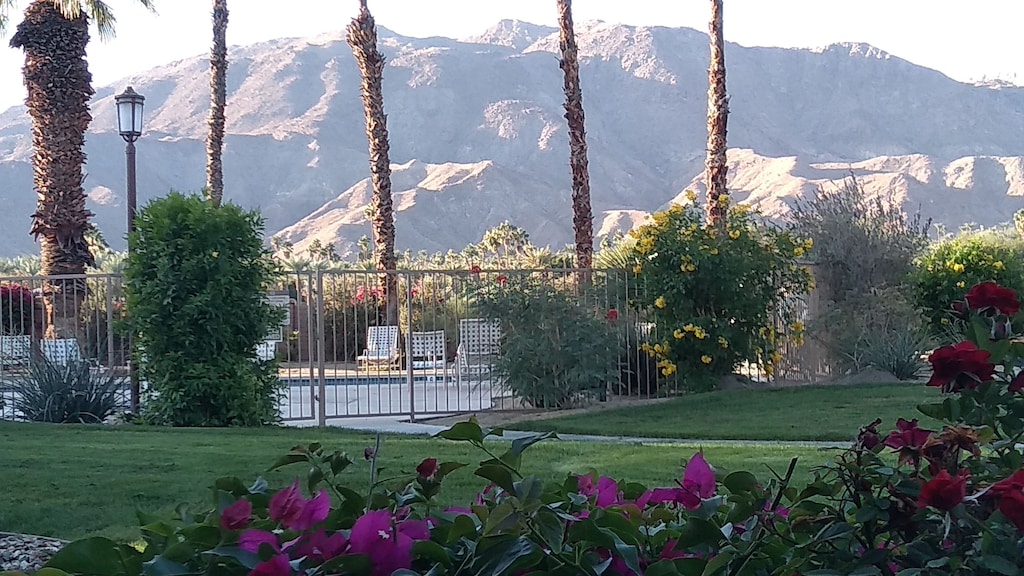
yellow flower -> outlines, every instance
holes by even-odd
[[[697,329],[696,328],[692,323],[684,326],[683,329],[686,332],[693,332]]]
[[[694,335],[697,339],[701,340],[706,339],[708,335],[706,331],[699,327],[696,327],[694,331]]]
[[[675,373],[677,369],[675,364],[670,363],[662,368],[661,372],[663,376],[669,376]]]
[[[1001,261],[997,261],[993,263],[993,267],[997,270],[1002,270],[1004,267],[1004,263]]]
[[[649,352],[651,350],[651,346],[647,343],[646,342],[641,345],[641,350],[645,352]]]
[[[691,190],[687,190],[685,194],[686,199],[692,203],[697,201],[697,195],[695,191]]]
[[[711,356],[707,355],[703,355],[701,358],[701,362],[705,364],[711,364],[713,360]]]
[[[958,281],[956,284],[957,288],[961,289],[965,288],[965,282],[963,281]]]
[[[712,248],[709,253],[712,255],[717,255],[719,254],[719,250],[716,248]]]
[[[653,348],[654,352],[658,354],[662,353],[663,349],[661,344],[655,344]]]
[[[654,303],[656,307],[660,309],[664,309],[665,308],[667,304],[665,299],[663,296],[659,296],[655,301]]]
[[[636,249],[640,254],[644,254],[648,253],[653,250],[654,246],[654,240],[649,237],[645,237],[640,240],[637,244]]]
[[[803,323],[798,321],[791,324],[791,328],[794,332],[799,333],[804,331],[805,327]]]
[[[719,196],[718,201],[719,206],[726,207],[729,205],[730,201],[729,195],[723,194]]]
[[[708,245],[704,244],[699,247],[699,248],[701,251],[705,251],[710,249],[710,247]]]
[[[943,325],[947,325],[950,323],[949,319],[944,317],[945,318],[941,318],[940,323]]]
[[[734,240],[738,239],[741,235],[741,232],[738,230],[734,230],[729,232],[729,237]]]
[[[684,332],[678,329],[676,329],[673,334],[674,338],[678,340],[684,338],[685,334]]]
[[[806,250],[810,250],[814,247],[813,246],[814,243],[812,238],[808,238],[804,240],[803,244],[803,248]]]
[[[719,336],[718,341],[719,345],[724,349],[727,349],[729,345],[728,341],[723,337]]]
[[[639,264],[638,264],[634,266],[633,270],[634,274],[640,274],[642,271],[642,266]]]
[[[692,272],[696,270],[696,266],[693,264],[688,263],[681,266],[681,270],[685,272]]]
[[[800,257],[804,255],[805,253],[804,249],[800,246],[796,246],[798,247],[794,248],[793,255],[796,257]]]

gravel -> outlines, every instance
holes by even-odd
[[[0,571],[17,571],[29,573],[35,572],[67,543],[57,539],[28,535],[4,533],[0,533]]]

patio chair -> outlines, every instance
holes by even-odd
[[[61,365],[66,365],[75,361],[79,362],[83,360],[80,347],[77,339],[71,338],[63,339],[44,339],[40,341],[40,350],[44,358],[51,363]]]
[[[5,335],[0,337],[0,366],[24,365],[30,359],[32,341],[30,335]]]
[[[257,344],[256,351],[257,359],[262,362],[267,362],[273,360],[276,355],[277,342],[273,341],[264,341]]]
[[[444,329],[435,331],[417,332],[411,332],[411,351],[409,356],[412,360],[412,369],[423,370],[438,370],[445,371],[447,367],[447,355],[445,333]]]
[[[459,375],[486,374],[490,372],[495,358],[500,349],[501,329],[499,320],[470,318],[460,320],[460,340],[457,353]]]
[[[357,365],[364,365],[368,366],[372,364],[378,366],[382,365],[389,366],[398,361],[399,357],[398,339],[399,335],[399,327],[392,325],[387,326],[374,326],[368,327],[366,348],[362,355],[357,356]]]

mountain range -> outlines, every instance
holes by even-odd
[[[967,85],[863,43],[839,43],[815,50],[728,46],[729,128],[729,178],[732,195],[774,217],[783,217],[794,200],[853,172],[872,194],[892,194],[907,207],[951,228],[966,223],[991,225],[1006,221],[1024,205],[1024,88],[1001,84]],[[398,249],[429,250],[460,249],[505,219],[527,230],[535,244],[559,247],[571,241],[570,175],[556,28],[504,20],[476,38],[407,38],[380,28],[380,47],[387,59],[383,89],[391,142]],[[263,211],[268,232],[303,248],[315,239],[333,244],[345,256],[370,229],[365,215],[371,192],[358,71],[342,31],[314,38],[272,40],[229,51],[225,195],[230,201]],[[596,231],[603,235],[630,228],[676,199],[688,188],[701,189],[705,142],[707,35],[688,28],[642,27],[590,22],[577,25]],[[116,131],[113,95],[129,84],[146,97],[146,132],[137,145],[140,204],[173,190],[198,191],[204,182],[209,60],[200,56],[164,65],[98,89],[92,104],[94,120],[87,140],[89,205],[102,232],[115,249],[124,247],[124,145]],[[30,123],[23,106],[0,112],[0,257],[37,251],[27,230],[36,199],[32,187]]]

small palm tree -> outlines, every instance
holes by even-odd
[[[712,13],[709,29],[710,54],[707,129],[708,135],[705,179],[707,188],[707,212],[709,225],[721,228],[725,225],[725,208],[720,198],[727,193],[727,133],[728,99],[726,88],[726,75],[723,27],[723,0],[711,0]]]
[[[86,58],[90,19],[96,24],[101,37],[112,37],[114,18],[108,6],[100,0],[32,0],[26,9],[23,18],[11,40],[11,45],[25,52],[24,82],[28,92],[26,103],[33,125],[33,148],[34,186],[38,201],[30,231],[40,243],[42,276],[80,275],[95,262],[87,239],[92,213],[86,209],[83,166],[86,158],[84,150],[85,134],[91,120],[89,101],[94,92]],[[43,290],[48,338],[75,337],[79,324],[77,314],[87,294],[84,279],[47,280]],[[14,0],[0,0],[0,30],[6,26]],[[144,6],[153,9],[152,0],[136,0]]]
[[[211,203],[215,208],[221,205],[223,194],[223,177],[222,156],[225,128],[226,86],[227,67],[228,69],[226,34],[228,19],[227,0],[213,0],[213,42],[210,60],[211,80],[210,78],[211,104],[208,123],[207,152],[207,169],[206,192]]]
[[[386,308],[383,313],[384,320],[398,322],[398,293],[397,278],[393,273],[396,267],[395,241],[389,151],[389,140],[383,104],[382,88],[383,72],[385,64],[384,55],[377,49],[377,32],[374,20],[368,9],[366,0],[360,0],[360,13],[347,27],[347,41],[353,52],[362,76],[361,93],[363,101],[369,149],[371,176],[373,195],[369,212],[374,236],[376,267],[382,273],[382,289],[385,295]]]
[[[572,198],[576,261],[577,267],[583,269],[591,269],[593,261],[593,221],[591,201],[584,113],[579,75],[578,53],[574,31],[571,0],[558,0],[561,57],[560,66],[564,75],[565,108],[570,146],[570,164],[572,172]]]

